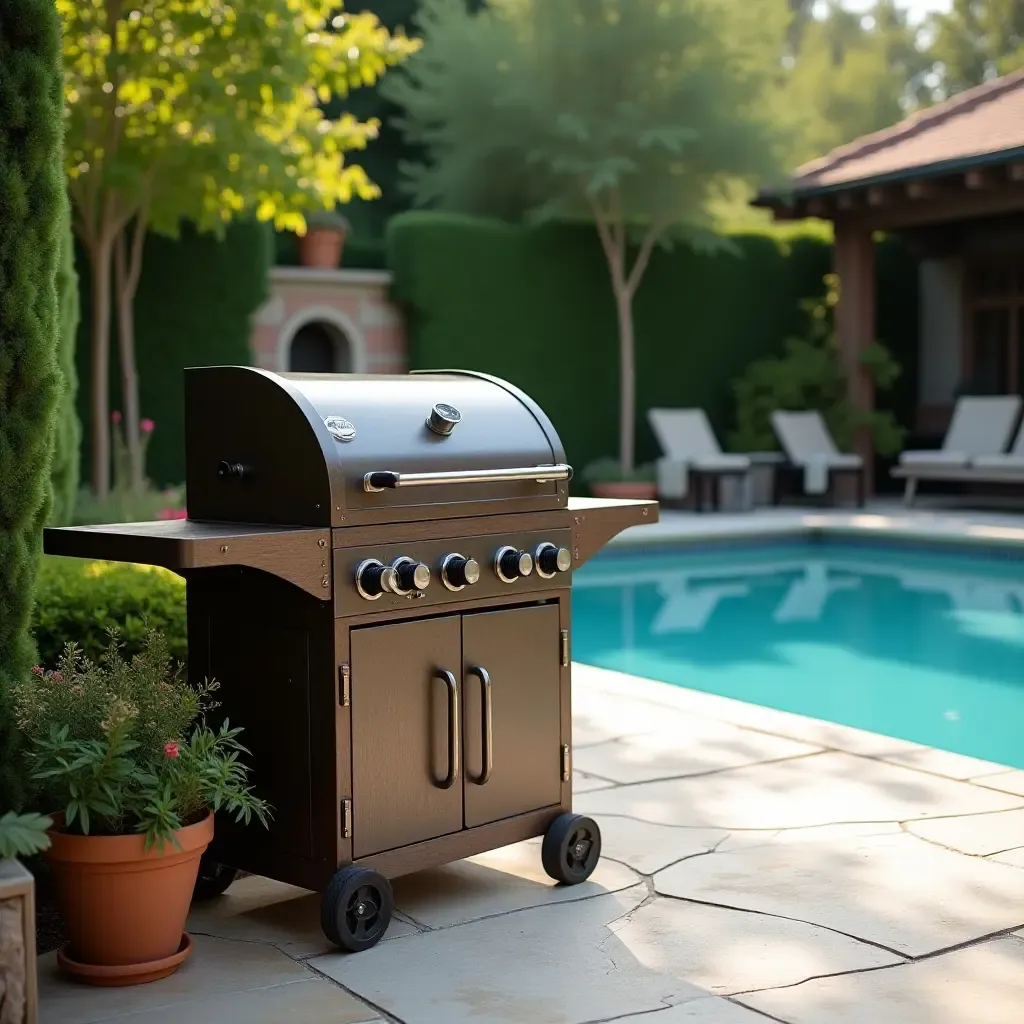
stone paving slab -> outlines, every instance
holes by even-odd
[[[631,783],[700,774],[814,753],[820,749],[811,745],[710,720],[700,720],[690,717],[672,729],[630,736],[590,746],[576,752],[574,762],[581,770],[620,783]]]
[[[602,860],[589,880],[577,886],[559,886],[544,873],[541,863],[541,840],[531,840],[445,866],[396,879],[393,883],[396,907],[414,921],[427,928],[446,928],[501,914],[549,904],[580,900],[632,888],[639,880],[637,873],[611,860]]]
[[[741,996],[739,1000],[790,1024],[993,1024],[1019,1024],[1024,1017],[1024,940],[1008,937],[894,968],[810,981],[796,987]]]
[[[651,875],[682,859],[709,853],[731,838],[731,833],[720,829],[683,827],[656,825],[627,818],[597,814],[595,818],[602,832],[602,857],[610,858],[626,864],[643,875]]]
[[[846,822],[886,822],[1019,808],[1019,797],[844,753],[824,753],[786,761],[767,763],[701,777],[643,784],[581,794],[575,804],[585,813],[624,815],[658,824],[722,828],[727,830],[796,828]]]
[[[607,788],[614,784],[611,780],[601,778],[589,775],[574,769],[573,774],[573,792],[586,792],[591,790]]]
[[[1024,770],[1012,770],[1011,771],[992,774],[971,780],[979,785],[1024,797]]]
[[[646,885],[622,892],[488,919],[384,944],[357,957],[329,955],[311,961],[312,966],[399,1019],[420,1024],[463,1024],[467,1022],[529,1022],[533,1024],[575,1024],[641,1013],[738,989],[797,982],[810,975],[894,962],[898,957],[809,925],[662,899],[650,900]]]
[[[1004,853],[993,855],[990,859],[997,862],[1024,869],[1024,847],[1008,851]]]
[[[782,840],[767,845],[714,854],[685,861],[654,876],[657,892],[811,922],[911,956],[919,956],[1017,926],[1024,917],[1024,882],[1015,868],[974,857],[966,857],[902,832],[888,835],[793,842]]]
[[[959,817],[944,818],[910,823],[907,828],[916,835],[951,849],[975,856],[984,857],[1024,846],[1024,808],[1020,809]]]
[[[55,952],[39,959],[40,1024],[92,1024],[117,1018],[120,1022],[138,1016],[140,1022],[171,1020],[220,1024],[220,1020],[259,1021],[259,1016],[218,1017],[216,1012],[234,1004],[254,1010],[266,1000],[288,1009],[278,1019],[294,1024],[318,1021],[315,1015],[302,1017],[306,1007],[316,1008],[328,1005],[333,1016],[322,1017],[324,1024],[355,1024],[378,1016],[344,991],[333,989],[333,1001],[319,984],[309,984],[315,979],[310,971],[270,945],[195,936],[193,955],[173,976],[151,984],[121,988],[95,988],[74,983],[58,972]],[[151,1016],[159,1011],[163,1016]]]
[[[766,1024],[768,1018],[761,1014],[732,1001],[716,997],[699,999],[649,1014],[620,1018],[623,1024]]]

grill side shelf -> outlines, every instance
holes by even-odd
[[[241,566],[265,571],[296,586],[320,600],[328,601],[332,594],[330,564],[330,531],[196,522],[188,520],[165,521],[44,529],[44,550],[46,554],[161,566],[182,575],[189,570],[218,567]]]
[[[570,498],[568,506],[573,532],[573,549],[574,569],[590,559],[613,538],[630,527],[655,523],[659,518],[659,505],[657,501],[584,498]]]

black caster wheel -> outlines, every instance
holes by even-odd
[[[601,854],[601,834],[597,823],[588,817],[566,813],[558,817],[547,830],[542,843],[542,864],[546,873],[558,882],[570,885],[578,884],[588,879],[596,867]]]
[[[384,935],[390,923],[394,904],[392,888],[387,878],[372,869],[350,866],[337,871],[322,898],[321,923],[324,934],[337,946],[348,952],[359,952],[373,947]]]
[[[192,898],[196,903],[218,897],[223,894],[239,875],[237,869],[203,858],[201,862]]]

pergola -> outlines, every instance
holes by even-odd
[[[857,408],[870,411],[875,401],[870,381],[862,371],[859,355],[875,338],[875,275],[874,238],[877,232],[895,232],[906,238],[922,261],[922,301],[921,372],[918,384],[918,428],[942,431],[957,392],[1017,393],[1024,379],[1024,71],[992,81],[910,117],[891,128],[861,138],[801,168],[783,188],[762,190],[754,204],[771,209],[776,219],[822,218],[834,223],[834,268],[841,281],[836,329],[848,377],[850,398]],[[861,437],[857,448],[871,467],[870,441]]]

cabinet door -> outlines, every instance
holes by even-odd
[[[453,710],[458,725],[460,692],[460,618],[448,617],[358,629],[351,632],[351,699],[354,857],[361,857],[458,831],[463,825],[462,789],[457,734],[450,738],[450,717]],[[455,772],[450,774],[450,758],[454,755]]]
[[[561,793],[560,670],[559,606],[547,605],[468,615],[462,617],[465,790],[465,817],[468,828],[560,803]],[[490,731],[490,758],[485,757]],[[489,714],[484,690],[489,690]]]

